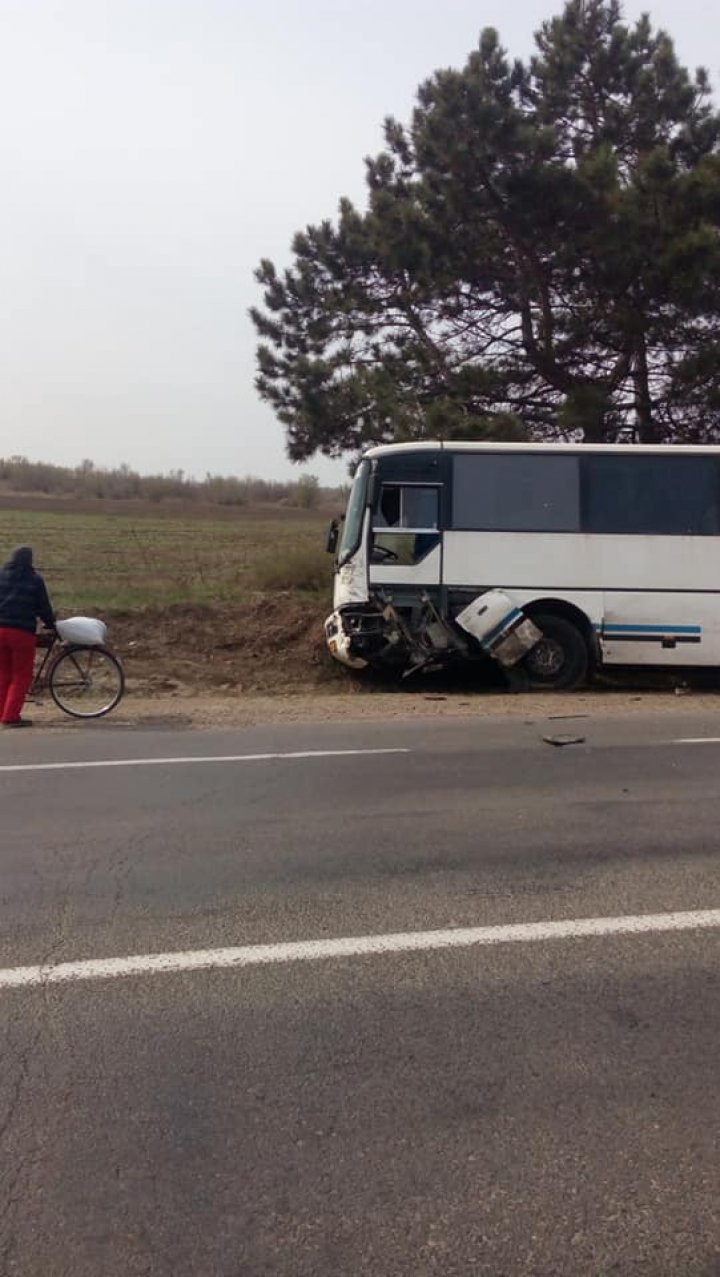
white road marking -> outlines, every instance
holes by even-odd
[[[121,767],[166,766],[191,764],[260,762],[264,761],[346,757],[397,754],[406,754],[412,751],[407,748],[369,748],[361,749],[278,752],[232,755],[174,757],[154,758],[136,758],[109,760],[68,761],[48,763],[31,763],[0,765],[0,773],[9,773]]]
[[[716,744],[720,743],[720,737],[710,737],[706,738],[681,738],[675,740],[671,743],[676,744],[693,745],[700,744],[707,744],[711,743]]]
[[[554,921],[290,942],[193,951],[171,952],[0,969],[0,989],[66,983],[78,981],[317,960],[324,959],[518,943],[697,930],[720,928],[720,909],[700,911]]]

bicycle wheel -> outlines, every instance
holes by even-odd
[[[87,647],[72,647],[62,653],[52,667],[49,676],[49,688],[56,705],[65,713],[73,717],[85,719],[98,718],[110,712],[119,703],[124,691],[124,674],[119,660],[107,649],[97,646]]]

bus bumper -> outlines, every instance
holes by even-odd
[[[355,608],[346,608],[332,613],[325,622],[325,635],[328,648],[332,656],[341,663],[351,668],[360,669],[367,667],[387,645],[387,638],[382,613],[375,608],[364,607],[361,605]]]

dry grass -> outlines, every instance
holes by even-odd
[[[295,590],[311,593],[327,593],[331,589],[333,560],[321,547],[297,545],[280,553],[270,552],[260,557],[254,569],[254,579],[259,589],[269,592]]]
[[[81,513],[64,513],[0,508],[0,561],[14,544],[32,544],[55,606],[62,611],[100,611],[182,603],[222,603],[245,602],[259,590],[295,589],[330,592],[331,559],[322,552],[326,515],[311,512],[291,519],[283,513],[273,518],[250,511],[232,521]]]

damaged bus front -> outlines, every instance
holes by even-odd
[[[450,511],[451,455],[439,444],[391,446],[372,450],[363,458],[356,472],[342,525],[332,527],[328,547],[337,554],[334,590],[334,611],[326,622],[327,644],[334,657],[352,668],[389,666],[404,672],[442,667],[453,661],[492,656],[507,668],[516,665],[543,636],[505,591],[457,582],[452,589],[443,581],[444,535]]]

